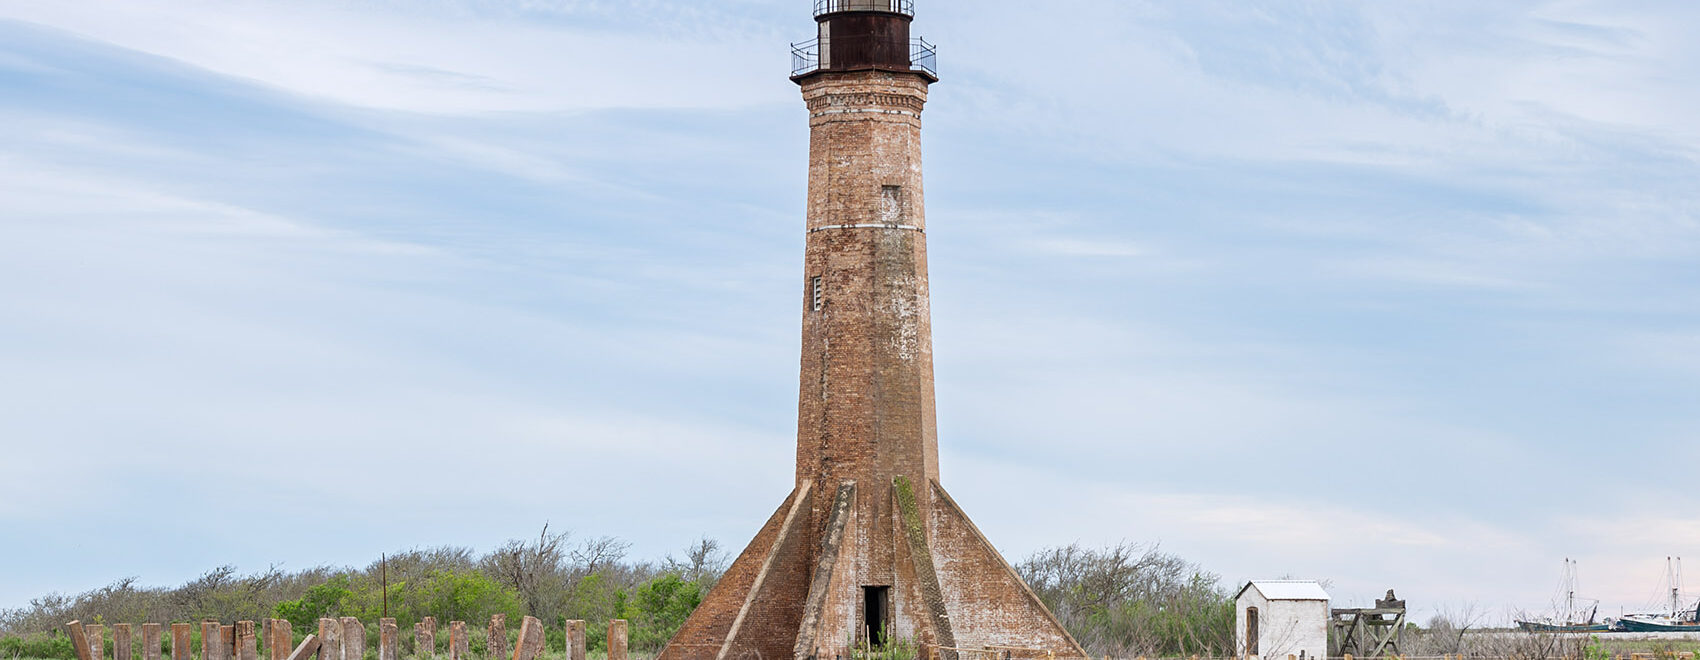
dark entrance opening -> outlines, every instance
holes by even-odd
[[[1245,653],[1249,656],[1256,656],[1260,655],[1259,632],[1259,610],[1255,607],[1248,607],[1246,611]]]
[[[881,648],[886,644],[888,637],[887,625],[889,610],[889,586],[864,586],[863,620],[865,637],[870,648]]]

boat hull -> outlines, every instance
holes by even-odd
[[[1619,619],[1616,623],[1614,630],[1633,632],[1700,632],[1700,623],[1690,622],[1681,623],[1652,621],[1629,619]]]
[[[1520,621],[1516,622],[1520,629],[1529,632],[1548,632],[1571,633],[1606,632],[1612,629],[1609,624],[1554,624],[1537,622]]]

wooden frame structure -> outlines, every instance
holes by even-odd
[[[1406,620],[1405,601],[1396,598],[1393,590],[1389,590],[1385,599],[1378,599],[1374,608],[1340,608],[1331,610],[1330,633],[1330,655],[1334,657],[1353,656],[1361,659],[1399,656]]]

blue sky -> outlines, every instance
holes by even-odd
[[[802,0],[58,1],[0,3],[0,438],[7,461],[0,485],[0,607],[131,576],[171,585],[224,562],[249,570],[367,562],[379,552],[447,543],[486,549],[543,525],[632,540],[637,557],[659,557],[706,533],[739,548],[790,489],[807,130],[785,46],[812,33]],[[1700,271],[1700,4],[1673,1],[1295,2],[1068,0],[1047,2],[919,2],[917,30],[939,44],[942,75],[926,114],[927,193],[943,482],[1009,558],[1061,543],[1156,542],[1234,581],[1291,575],[1330,579],[1338,603],[1364,603],[1391,586],[1426,612],[1475,606],[1494,615],[1546,606],[1564,556],[1580,560],[1583,589],[1611,610],[1641,608],[1661,584],[1665,555],[1700,555],[1700,497],[1686,468],[1700,462]]]

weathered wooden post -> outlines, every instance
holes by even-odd
[[[363,624],[355,617],[341,617],[343,660],[363,660],[366,649],[366,631]]]
[[[449,652],[450,660],[469,660],[470,648],[467,626],[464,621],[450,621],[450,639]]]
[[[486,658],[490,660],[499,660],[509,653],[506,632],[504,614],[493,614],[487,629]]]
[[[132,660],[132,624],[126,623],[113,624],[112,636],[113,640],[113,656],[115,660]]]
[[[221,660],[220,651],[223,646],[221,640],[221,625],[215,621],[202,621],[201,626],[202,639],[201,644],[201,660]]]
[[[220,640],[223,645],[221,648],[221,660],[237,660],[235,627],[233,623],[232,625],[221,625],[220,628],[221,635]]]
[[[628,660],[627,620],[615,619],[609,621],[607,632],[607,660]]]
[[[379,641],[378,660],[398,660],[398,649],[399,639],[398,626],[394,618],[385,617],[379,619]]]
[[[93,660],[89,646],[89,632],[78,619],[65,624],[79,660]]]
[[[289,655],[285,660],[307,660],[322,649],[320,638],[316,635],[312,634],[308,634],[304,639]]]
[[[435,639],[437,624],[434,616],[427,616],[415,624],[415,657],[427,660],[432,660],[436,648]]]
[[[566,660],[587,660],[587,626],[585,620],[567,620],[566,625]]]
[[[104,631],[104,626],[101,624],[86,624],[84,626],[90,648],[91,660],[104,660],[105,656]]]
[[[161,660],[162,652],[161,638],[163,630],[163,625],[156,623],[143,623],[142,628],[142,660]]]
[[[270,660],[287,660],[291,654],[295,645],[293,637],[292,623],[285,619],[275,619],[272,623],[268,645],[270,649]]]
[[[543,653],[544,639],[544,631],[542,622],[534,616],[524,616],[519,630],[518,639],[515,645],[512,660],[535,660]]]
[[[192,623],[171,623],[172,651],[172,660],[192,660]]]
[[[258,642],[255,621],[238,621],[235,627],[236,641],[236,660],[259,660],[258,653]]]
[[[318,633],[319,649],[318,647],[319,660],[343,660],[342,625],[337,619],[329,618],[319,618],[318,623]]]

